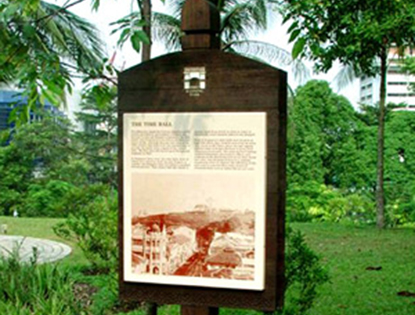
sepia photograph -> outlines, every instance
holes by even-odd
[[[136,174],[132,176],[131,267],[132,274],[139,275],[190,277],[253,281],[255,277],[255,257],[256,253],[255,242],[255,202],[256,189],[253,183],[252,176],[232,174]]]

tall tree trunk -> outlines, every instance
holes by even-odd
[[[150,44],[143,44],[142,51],[141,62],[146,61],[150,59],[151,57],[152,35],[151,37],[152,25],[151,26],[152,9],[151,0],[138,0],[141,15],[146,23],[143,29],[150,41]]]
[[[385,122],[385,112],[386,90],[387,62],[388,52],[387,48],[383,48],[381,58],[381,72],[380,91],[380,95],[378,123],[378,129],[377,162],[377,175],[376,196],[377,218],[376,222],[379,229],[383,229],[385,225],[384,197],[384,144]]]

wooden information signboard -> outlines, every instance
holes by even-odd
[[[119,182],[120,296],[124,300],[183,305],[182,314],[215,314],[218,307],[244,308],[271,311],[282,305],[284,289],[284,243],[286,120],[286,72],[246,58],[220,51],[219,30],[219,15],[213,3],[205,0],[188,0],[183,9],[182,28],[186,35],[182,38],[183,52],[167,55],[141,64],[125,71],[119,75]]]

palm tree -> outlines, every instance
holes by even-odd
[[[221,22],[220,31],[222,43],[221,48],[223,51],[241,54],[251,58],[257,59],[263,62],[277,62],[282,67],[291,67],[295,76],[299,81],[303,81],[309,77],[309,71],[301,61],[297,60],[292,60],[290,53],[280,47],[264,42],[249,39],[250,34],[266,29],[270,11],[268,8],[268,0],[225,0],[221,1],[215,1],[221,14]],[[181,50],[180,37],[183,35],[181,31],[181,14],[182,8],[186,0],[176,0],[171,2],[172,15],[158,12],[152,12],[151,31],[154,40],[164,43],[167,49],[172,52]],[[113,24],[117,27],[114,32],[125,30],[133,25],[139,25],[142,20],[142,16],[140,12],[133,12]]]

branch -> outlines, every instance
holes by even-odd
[[[51,18],[57,15],[57,14],[62,12],[65,11],[71,7],[76,5],[85,1],[86,0],[78,0],[74,2],[62,7],[54,12],[50,14],[44,16],[36,20],[35,19],[35,23],[39,23],[41,21],[45,19]]]
[[[90,73],[84,69],[80,69],[68,63],[62,62],[61,63],[61,64],[78,72],[80,70],[86,74],[86,77],[88,77],[91,79],[104,79],[110,82],[116,86],[118,86],[118,83],[116,79],[110,77],[105,75],[106,74],[99,74],[98,76]]]

